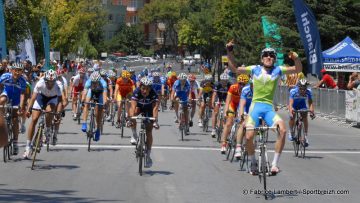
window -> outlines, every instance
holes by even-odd
[[[120,0],[112,0],[112,5],[120,5]]]
[[[138,1],[136,0],[130,0],[128,7],[129,6],[130,7],[137,8],[137,5]]]
[[[107,1],[109,0],[102,0],[102,4],[105,5],[107,5]]]

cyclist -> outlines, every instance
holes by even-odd
[[[158,120],[158,105],[159,107],[158,97],[156,93],[152,88],[152,81],[145,77],[140,80],[140,87],[136,88],[133,95],[131,99],[130,117],[136,116],[142,114],[147,117],[154,117],[156,121],[149,121],[146,126],[146,134],[147,154],[148,160],[147,158],[145,167],[152,167],[152,160],[150,156],[151,154],[151,149],[153,141],[152,130],[154,126],[155,129],[159,129]],[[133,120],[128,121],[128,126],[136,126],[136,122]]]
[[[69,102],[68,101],[68,84],[66,78],[63,76],[64,72],[62,69],[58,69],[57,72],[57,81],[59,81],[61,83],[63,95],[64,96],[63,99],[64,103],[63,101],[63,108],[64,110],[66,106],[67,106]],[[65,112],[64,113],[65,115]]]
[[[110,79],[109,77],[108,79],[107,71],[105,69],[101,69],[99,72],[102,78],[107,84],[108,93],[107,96],[110,101],[112,100],[113,92],[112,83]]]
[[[285,143],[286,131],[285,123],[274,110],[273,99],[276,87],[280,78],[284,74],[298,73],[302,71],[302,65],[300,60],[295,52],[290,52],[289,57],[295,62],[295,66],[290,67],[280,66],[275,66],[276,58],[276,51],[271,48],[266,48],[262,50],[260,57],[262,65],[244,67],[240,67],[236,70],[235,62],[233,52],[233,43],[232,41],[227,44],[228,59],[230,68],[238,73],[242,73],[251,74],[253,77],[254,93],[252,103],[250,109],[248,118],[246,123],[246,127],[259,127],[259,115],[263,118],[268,126],[278,126],[280,129],[280,135],[277,140],[275,147],[275,154],[272,163],[271,171],[274,175],[279,171],[278,162]],[[252,129],[246,132],[247,142],[247,147],[249,158],[252,162],[251,167],[251,174],[256,174],[257,170],[253,140],[255,133]]]
[[[135,73],[135,70],[133,69],[129,69],[129,71],[131,75],[130,79],[132,80],[134,84],[137,84],[138,79]]]
[[[189,134],[189,130],[188,125],[189,121],[188,112],[188,100],[190,96],[191,91],[190,90],[190,84],[187,80],[187,75],[184,73],[180,73],[178,77],[178,80],[174,83],[172,92],[170,98],[174,106],[176,117],[175,123],[179,123],[179,117],[178,113],[179,107],[179,103],[175,101],[177,98],[182,102],[186,102],[184,103],[183,104],[183,108],[185,119],[185,123],[187,131],[186,134]]]
[[[252,101],[253,93],[253,88],[252,79],[250,79],[248,84],[243,88],[241,93],[240,102],[238,109],[238,118],[240,118],[240,123],[239,127],[237,131],[237,135],[236,140],[237,143],[235,152],[235,156],[236,158],[240,158],[241,157],[241,153],[243,142],[243,137],[244,135],[243,130],[246,118],[244,117],[249,113],[249,109]]]
[[[19,130],[19,125],[18,112],[20,116],[25,110],[25,101],[26,81],[22,75],[23,69],[23,64],[13,64],[10,68],[11,73],[4,73],[0,78],[0,85],[3,90],[0,96],[0,107],[7,104],[7,103],[11,103],[11,106],[19,106],[19,113],[17,109],[12,109],[12,125],[13,129],[12,130],[14,138],[13,143],[13,154],[16,155],[18,154],[18,145],[17,145]],[[0,116],[0,120],[4,118],[3,116]]]
[[[214,86],[212,75],[208,74],[206,74],[203,81],[200,83],[200,87],[199,98],[201,100],[200,104],[199,115],[198,126],[201,127],[203,126],[203,121],[202,123],[203,116],[205,109],[205,105],[208,105],[212,103],[211,99],[213,98],[211,97],[213,92]],[[207,104],[205,104],[207,98],[209,98],[209,100]]]
[[[80,92],[81,93],[83,91],[85,83],[87,80],[86,72],[84,68],[83,67],[78,70],[78,74],[72,78],[71,85],[70,84],[72,91],[72,106],[73,118],[75,121],[76,117],[77,112],[78,113],[76,109],[78,98],[80,94],[80,98],[81,96]]]
[[[108,70],[107,75],[110,82],[110,85],[109,86],[111,90],[112,88],[112,92],[115,93],[116,81],[116,73],[112,70]],[[111,119],[110,109],[112,109],[112,105],[114,105],[114,103],[112,102],[109,103],[109,108],[108,115],[106,119],[108,121],[112,120]],[[116,98],[112,95],[110,96],[114,98],[115,100]],[[111,100],[113,99],[111,98],[110,98]]]
[[[199,85],[197,81],[196,80],[196,76],[193,74],[189,74],[188,76],[188,80],[190,84],[191,94],[190,92],[190,99],[193,99],[190,101],[191,109],[191,113],[190,117],[189,126],[192,127],[193,125],[193,118],[195,114],[196,110],[196,99],[200,98],[199,97]]]
[[[170,94],[170,96],[173,90],[173,85],[177,79],[177,76],[176,71],[175,73],[174,71],[169,74],[170,75],[167,80],[167,85],[169,88]]]
[[[152,87],[155,91],[157,94],[159,98],[159,101],[161,101],[162,97],[162,90],[164,85],[161,80],[160,77],[161,76],[160,72],[155,72],[151,75],[153,75],[152,81],[153,81]]]
[[[26,159],[30,158],[31,142],[33,138],[35,127],[39,118],[41,114],[41,110],[45,110],[47,112],[56,112],[60,113],[62,110],[62,104],[61,106],[62,98],[62,94],[61,89],[62,89],[56,81],[57,76],[55,71],[51,69],[45,72],[45,76],[38,81],[34,88],[32,96],[26,114],[28,118],[32,114],[32,119],[29,125],[28,129],[28,133],[25,150],[23,157]],[[50,134],[50,126],[54,118],[54,115],[46,115],[46,135]],[[59,120],[59,116],[57,116],[56,120]]]
[[[221,147],[221,153],[225,155],[226,147],[226,141],[229,134],[234,121],[240,100],[241,93],[243,88],[247,84],[249,80],[249,76],[245,74],[242,74],[238,75],[237,80],[238,83],[231,85],[228,91],[224,109],[224,117],[226,118],[226,122],[224,126],[224,128],[221,139],[222,144]]]
[[[100,130],[102,122],[103,108],[102,104],[103,106],[107,101],[107,92],[108,90],[106,81],[103,79],[98,71],[96,71],[91,74],[89,79],[86,82],[84,88],[81,101],[84,102],[89,102],[92,100],[95,102],[101,104],[97,105],[95,110],[97,129],[95,135],[95,141],[99,141],[100,137]],[[80,129],[84,132],[88,131],[87,130],[87,124],[86,122],[88,115],[89,104],[85,104],[84,107],[83,120],[82,129]]]
[[[295,114],[294,110],[307,110],[306,101],[307,99],[310,111],[311,117],[314,117],[314,106],[312,100],[312,94],[311,89],[310,89],[306,87],[310,84],[305,80],[307,79],[302,79],[298,82],[297,86],[290,91],[289,104],[289,114],[290,112],[289,129],[290,127],[288,138],[291,141],[293,141],[295,132],[292,130],[294,130],[294,126],[295,120],[294,121]],[[302,113],[301,117],[302,116],[304,124],[305,147],[307,147],[309,144],[307,136],[308,132],[308,124],[307,113]]]
[[[214,139],[216,134],[215,125],[219,126],[218,125],[217,117],[218,115],[221,103],[226,101],[228,90],[230,88],[231,84],[229,81],[229,77],[226,73],[222,73],[220,76],[220,82],[215,83],[214,90],[211,101],[212,101],[211,106],[212,109],[214,109],[214,113],[212,115],[212,130],[211,134]],[[215,106],[215,102],[218,102],[217,106],[216,104]]]
[[[121,104],[123,100],[126,102],[127,99],[131,99],[132,94],[135,89],[135,85],[131,79],[130,80],[130,76],[131,76],[129,72],[125,70],[123,70],[121,74],[121,77],[117,79],[116,84],[114,96],[115,97],[118,104],[117,125],[116,123],[117,127],[120,126],[120,121],[122,112],[122,108]],[[135,128],[132,128],[133,134],[131,137],[130,142],[132,144],[136,144],[136,139],[137,137]],[[129,103],[125,103],[124,104],[127,115],[129,115],[129,111],[130,107]],[[124,122],[126,121],[121,121]]]

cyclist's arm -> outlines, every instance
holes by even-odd
[[[248,72],[246,68],[244,67],[238,67],[238,68],[236,67],[235,58],[233,52],[234,51],[227,51],[228,65],[228,66],[231,71],[231,72],[239,74],[247,74]]]
[[[203,92],[202,88],[199,88],[199,90],[198,97],[196,98],[201,99],[201,97],[203,93]]]
[[[31,97],[28,107],[27,112],[30,112],[36,99],[38,95],[39,94],[34,92]]]
[[[158,114],[159,102],[157,99],[155,102],[154,100],[153,107],[153,116],[156,120],[157,122],[158,118]]]
[[[290,98],[289,101],[289,110],[290,114],[292,114],[293,108],[294,99],[292,98]]]
[[[175,98],[173,97],[175,97],[175,93],[174,89],[172,89],[170,99],[172,102]]]
[[[119,86],[117,83],[115,86],[115,91],[113,95],[113,98],[116,98],[119,90]]]
[[[89,89],[84,89],[84,91],[82,93],[81,102],[84,102],[86,98],[87,92],[88,94]],[[90,89],[90,91],[91,91],[91,90]]]
[[[243,113],[244,115],[244,110],[246,103],[246,99],[240,99],[239,109],[238,114],[238,118],[242,118]]]
[[[232,98],[232,95],[228,93],[227,96],[225,106],[224,110],[225,109],[224,113],[224,117],[228,116],[227,115],[227,111],[229,110],[229,106]]]
[[[25,109],[25,91],[21,93],[20,98],[20,110],[23,112]]]
[[[308,99],[309,111],[310,109],[311,113],[314,113],[314,107],[312,99]]]
[[[303,67],[302,69],[302,64],[300,59],[297,54],[298,53],[292,52],[290,52],[289,57],[290,58],[295,62],[295,66],[287,67],[286,68],[286,74],[298,73],[302,71]]]
[[[213,109],[215,105],[215,103],[214,105],[215,101],[215,100],[217,93],[216,91],[213,91],[212,97],[211,101],[213,102],[210,104]]]
[[[103,104],[106,104],[108,100],[107,95],[107,91],[104,91],[102,92],[103,96]]]
[[[64,102],[63,99],[65,100],[66,99],[62,96],[58,96],[58,101],[59,101],[56,108],[57,112],[58,113],[62,111],[63,109],[62,101],[63,102]],[[62,94],[63,95],[64,95],[63,91]]]
[[[129,112],[130,115],[128,116],[131,117],[135,116],[136,107],[137,105],[137,101],[133,100],[131,100],[131,104]]]

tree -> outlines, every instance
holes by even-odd
[[[137,54],[139,51],[139,49],[144,47],[143,40],[143,33],[140,28],[141,27],[135,26],[129,26],[123,25],[112,39],[106,42],[105,43],[105,47],[106,47],[108,51],[114,52],[118,52],[119,51],[133,54]]]

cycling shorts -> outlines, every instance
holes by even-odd
[[[250,107],[249,114],[246,124],[246,127],[259,127],[260,120],[259,117],[262,117],[268,126],[273,127],[277,122],[282,121],[281,117],[276,113],[273,107],[273,105],[269,105],[271,104],[253,102]]]
[[[238,107],[239,103],[230,102],[227,112],[227,116],[231,117],[235,117],[236,115],[236,114]]]
[[[86,98],[89,99],[91,100],[89,101],[93,100],[98,103],[103,104],[104,104],[103,96],[103,92],[101,91],[92,91],[90,88],[87,93],[87,94]]]
[[[38,110],[44,109],[43,110],[49,105],[54,104],[52,105],[57,105],[58,103],[58,96],[47,97],[41,94],[38,94],[34,104],[32,108]]]
[[[117,102],[119,102],[123,100],[123,98],[128,99],[126,98],[131,99],[131,97],[133,93],[134,92],[129,92],[126,94],[117,94],[116,99]],[[121,96],[124,95],[126,96]]]
[[[84,86],[82,85],[78,85],[80,86],[74,86],[73,89],[73,97],[77,97],[81,91],[82,92],[84,90]]]

